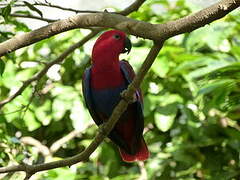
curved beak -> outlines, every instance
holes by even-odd
[[[124,41],[124,48],[122,52],[120,53],[126,53],[126,51],[128,55],[131,50],[132,46],[132,45],[130,40],[127,36]]]

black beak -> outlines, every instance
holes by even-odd
[[[130,39],[127,37],[126,36],[124,43],[124,48],[122,52],[122,53],[126,53],[126,51],[128,55],[131,50],[132,46]]]

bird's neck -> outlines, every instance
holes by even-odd
[[[121,72],[120,67],[119,56],[107,56],[107,54],[104,54],[104,55],[96,57],[96,56],[92,58],[93,63],[91,73],[91,83],[94,89],[101,89],[112,88],[117,87],[123,84],[124,80],[123,81],[123,76]]]

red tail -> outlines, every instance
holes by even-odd
[[[138,152],[137,153],[133,155],[126,153],[123,149],[119,149],[120,153],[121,156],[123,161],[127,162],[142,161],[147,160],[150,154],[147,147],[145,142],[143,138],[142,141],[142,142]]]

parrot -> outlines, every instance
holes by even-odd
[[[93,46],[91,60],[91,66],[84,71],[82,85],[83,94],[86,106],[95,123],[99,126],[108,121],[115,107],[121,99],[121,94],[128,86],[132,81],[135,75],[134,71],[130,64],[125,60],[119,60],[119,55],[122,53],[130,52],[132,45],[130,40],[125,33],[119,30],[109,30],[100,35]],[[125,162],[143,161],[149,159],[149,151],[147,146],[143,137],[144,120],[143,111],[143,100],[140,88],[134,92],[134,102],[129,104],[125,112],[121,116],[109,134],[108,137],[114,144],[118,146],[121,158]]]

